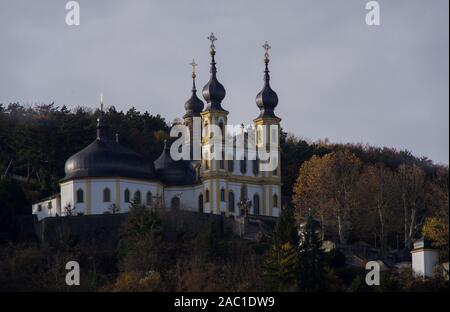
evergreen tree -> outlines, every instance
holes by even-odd
[[[298,278],[299,258],[298,253],[298,249],[289,242],[282,243],[274,242],[271,247],[266,257],[264,265],[264,275],[268,289],[274,291],[284,291],[295,290]]]
[[[299,261],[299,289],[306,291],[316,291],[324,288],[324,284],[324,254],[321,248],[322,243],[319,237],[319,233],[320,231],[318,223],[310,215],[300,228]]]

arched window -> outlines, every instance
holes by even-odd
[[[240,161],[240,170],[243,175],[245,175],[247,171],[247,160],[245,156],[244,159]]]
[[[225,200],[225,190],[223,187],[220,191],[220,199],[223,203]]]
[[[207,188],[205,192],[206,202],[209,203],[210,199],[210,193],[208,189]]]
[[[235,197],[233,192],[231,191],[229,191],[228,196],[228,208],[229,212],[235,212]]]
[[[111,193],[109,188],[105,188],[103,191],[103,202],[110,202],[111,200]]]
[[[130,192],[127,188],[124,192],[124,201],[125,203],[129,203],[130,201]]]
[[[279,195],[275,194],[273,196],[273,207],[279,207],[278,204],[278,196]]]
[[[228,170],[229,172],[233,172],[234,170],[234,160],[228,160]]]
[[[180,198],[178,196],[174,196],[171,200],[171,209],[174,210],[178,210],[180,207]]]
[[[152,204],[152,199],[153,201],[152,194],[149,190],[146,194],[146,204],[147,206],[151,206]]]
[[[137,190],[134,195],[134,201],[136,204],[140,204],[141,202],[141,192],[138,190]]]
[[[260,213],[259,199],[259,195],[257,194],[256,193],[253,197],[253,212],[255,215],[259,215]]]
[[[203,194],[200,194],[198,198],[198,209],[200,213],[203,213],[204,212],[203,203]]]
[[[253,171],[254,175],[258,175],[259,173],[259,161],[260,160],[256,159],[252,161],[253,165]]]
[[[82,189],[78,189],[77,192],[77,193],[76,200],[77,198],[77,203],[84,203],[84,193]]]

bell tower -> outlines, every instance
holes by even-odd
[[[268,66],[270,61],[269,56],[269,50],[271,47],[266,40],[263,46],[265,51],[264,56],[264,62],[265,66],[264,75],[264,85],[262,90],[256,95],[256,103],[261,113],[253,120],[256,131],[255,132],[256,137],[255,141],[259,150],[267,151],[271,149],[276,151],[271,153],[270,160],[273,163],[274,169],[261,172],[264,186],[263,204],[266,215],[274,216],[278,214],[281,207],[281,178],[280,157],[279,140],[281,132],[280,124],[281,119],[275,115],[274,110],[278,103],[278,97],[275,91],[270,87],[270,72]]]
[[[206,199],[211,203],[212,213],[220,213],[219,188],[219,178],[224,175],[226,168],[226,163],[224,155],[224,141],[228,112],[221,105],[222,101],[225,97],[226,92],[224,86],[217,80],[217,71],[215,59],[216,51],[214,43],[217,39],[212,32],[207,39],[211,42],[210,47],[211,62],[210,65],[210,79],[204,87],[202,93],[207,105],[205,111],[201,112],[202,126],[203,130],[202,137],[202,147],[203,151],[202,168],[202,174],[205,181],[209,180],[209,193],[212,198]],[[221,155],[221,159],[218,159],[212,155]],[[213,149],[221,146],[221,151]]]

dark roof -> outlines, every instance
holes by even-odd
[[[196,93],[195,81],[193,81],[193,85],[192,94],[189,100],[185,102],[185,108],[186,112],[184,116],[183,115],[184,118],[189,117],[198,117],[200,116],[200,112],[204,109],[204,105],[203,101],[199,99]]]
[[[258,118],[268,117],[273,118],[279,118],[275,115],[274,110],[278,103],[278,97],[276,92],[271,89],[270,82],[270,78],[268,66],[269,60],[267,57],[265,60],[265,66],[264,85],[263,89],[258,93],[256,97],[256,101],[257,105],[260,110],[260,114]]]
[[[109,139],[103,138],[98,138],[84,149],[70,157],[65,164],[65,176],[61,181],[78,178],[99,177],[119,177],[143,179],[150,179],[154,178],[154,169],[151,163],[146,162],[142,156]]]
[[[217,80],[216,72],[217,74],[216,63],[214,58],[215,54],[215,50],[212,49],[210,53],[211,55],[211,65],[210,72],[211,74],[210,79],[204,87],[202,92],[203,96],[207,103],[206,111],[214,110],[219,111],[227,111],[222,108],[221,103],[225,97],[226,93],[224,86]]]
[[[176,161],[171,158],[170,153],[170,146],[165,142],[163,150],[159,158],[154,161],[154,165],[157,177],[164,183],[167,185],[190,185],[196,183],[197,179],[195,171],[196,162],[185,160],[180,160]]]

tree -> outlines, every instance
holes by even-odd
[[[400,193],[402,203],[403,211],[404,241],[404,248],[410,248],[413,239],[420,228],[424,215],[425,205],[424,207],[425,191],[425,172],[416,165],[408,165],[402,164],[398,170]]]
[[[296,208],[296,219],[298,224],[305,220],[309,215],[319,218],[323,226],[322,239],[327,225],[340,243],[345,243],[347,232],[350,227],[350,214],[352,209],[356,209],[356,188],[359,176],[359,172],[361,167],[361,162],[356,156],[349,152],[344,150],[330,153],[320,158],[315,156],[309,161],[305,162],[300,169],[299,176],[294,187],[294,192],[293,203]]]
[[[426,237],[431,240],[433,247],[438,248],[442,248],[447,247],[448,251],[449,239],[449,227],[448,220],[444,220],[443,218],[435,217],[429,217],[425,219],[424,224],[422,228],[422,235]]]
[[[162,231],[160,219],[156,211],[139,204],[133,203],[127,216],[125,221],[120,230],[119,247],[122,271],[133,271],[141,273],[152,271],[157,271],[158,260],[159,256],[159,247],[161,240]]]
[[[322,242],[318,235],[320,231],[318,222],[314,220],[312,216],[309,216],[305,222],[300,226],[299,237],[300,235],[299,254],[299,286],[301,290],[308,291],[316,291],[324,288],[324,255],[322,249],[321,250]]]
[[[361,225],[367,228],[373,227],[374,232],[378,233],[381,252],[384,253],[387,248],[387,237],[391,232],[391,228],[394,224],[396,210],[399,203],[397,199],[397,190],[398,182],[394,173],[380,164],[381,165],[369,165],[365,167],[359,179],[358,187],[359,217],[356,221],[357,225]]]
[[[271,247],[265,259],[264,266],[264,277],[269,290],[280,291],[293,290],[297,283],[299,270],[299,256],[297,248],[295,247],[289,242],[282,243],[274,242]]]

